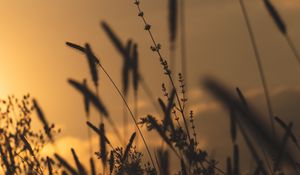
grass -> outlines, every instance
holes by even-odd
[[[89,67],[93,88],[88,87],[86,78],[82,83],[71,78],[67,82],[83,96],[84,106],[87,121],[86,126],[89,132],[90,162],[90,168],[85,167],[75,149],[69,150],[73,157],[74,163],[69,162],[57,153],[45,157],[40,153],[46,142],[55,145],[55,135],[60,132],[54,124],[50,124],[37,101],[26,95],[20,100],[10,95],[7,100],[1,100],[1,111],[0,138],[0,149],[2,173],[6,175],[21,174],[35,175],[50,174],[70,174],[75,175],[118,174],[155,175],[159,174],[166,175],[174,173],[182,175],[192,174],[207,175],[223,174],[234,175],[242,174],[241,165],[245,163],[241,161],[241,151],[238,139],[243,138],[256,166],[250,174],[280,174],[289,173],[298,174],[300,165],[290,148],[295,147],[300,150],[297,137],[293,131],[293,122],[287,123],[273,114],[269,92],[264,74],[263,68],[248,14],[243,0],[239,0],[257,62],[270,117],[271,129],[265,127],[260,115],[252,108],[240,89],[236,87],[236,94],[231,93],[228,88],[214,78],[208,78],[201,83],[230,113],[230,133],[233,153],[226,159],[226,167],[220,167],[217,160],[211,159],[207,152],[200,147],[197,136],[194,112],[187,108],[188,102],[186,76],[186,63],[185,1],[169,0],[169,24],[170,42],[171,62],[175,60],[176,44],[181,41],[181,59],[182,73],[178,73],[177,79],[174,62],[169,68],[169,63],[163,55],[161,44],[157,42],[150,24],[146,18],[146,14],[142,9],[141,1],[134,0],[139,18],[143,21],[144,29],[148,34],[152,44],[151,49],[158,59],[162,66],[162,74],[166,76],[170,85],[169,89],[162,83],[163,98],[156,99],[139,69],[139,51],[138,44],[129,39],[125,45],[106,22],[102,22],[101,26],[123,59],[123,67],[121,71],[122,79],[122,90],[118,87],[114,79],[109,73],[89,44],[82,46],[69,42],[65,44],[84,55]],[[99,75],[101,71],[113,86],[115,91],[122,100],[132,122],[135,126],[136,132],[122,136],[118,127],[107,109],[99,91]],[[264,0],[267,9],[279,30],[286,38],[292,50],[297,58],[296,49],[287,34],[286,27],[274,6],[268,0]],[[157,116],[150,114],[140,117],[138,111],[138,103],[140,87],[146,92],[151,103],[157,111]],[[143,127],[148,132],[156,132],[167,147],[162,146],[157,150],[153,150],[148,144],[148,139],[142,131]],[[95,107],[99,113],[99,124],[91,123],[90,117],[90,110],[91,106]],[[35,131],[32,127],[32,116],[35,111],[42,125],[42,130]],[[114,135],[121,143],[117,146],[112,144],[106,132],[107,127],[112,127]],[[140,137],[146,150],[148,159],[143,158],[145,154],[136,149],[138,136]],[[134,110],[129,106],[127,101],[130,87],[134,91]],[[99,137],[99,145],[93,145],[91,141],[91,132]],[[275,128],[284,134],[275,134]],[[126,125],[128,115],[124,115],[125,125]],[[176,159],[178,164],[174,165],[172,159]],[[289,167],[288,172],[285,167]]]

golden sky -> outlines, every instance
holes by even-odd
[[[157,97],[161,95],[161,83],[165,82],[158,59],[149,48],[151,43],[148,36],[144,31],[132,0],[63,0],[41,1],[36,0],[20,1],[11,1],[1,0],[0,11],[0,95],[15,94],[19,96],[28,92],[38,99],[50,121],[55,123],[63,129],[61,137],[71,138],[86,138],[85,118],[83,104],[81,95],[68,85],[66,80],[70,78],[81,80],[86,77],[90,79],[88,67],[83,56],[65,46],[66,40],[80,44],[90,43],[108,71],[120,86],[120,71],[122,60],[100,27],[100,21],[107,21],[125,42],[130,37],[139,44],[142,73],[150,85]],[[237,0],[192,0],[187,2],[187,38],[188,60],[188,81],[191,94],[196,95],[190,100],[196,111],[211,111],[216,112],[214,105],[202,104],[204,91],[199,90],[199,79],[206,75],[215,75],[231,85],[238,86],[250,92],[261,89],[255,61],[239,5]],[[285,40],[275,27],[260,1],[245,0],[254,29],[269,84],[272,89],[293,89],[300,84],[300,69]],[[153,26],[153,32],[163,47],[162,53],[168,58],[167,1],[155,0],[143,0],[142,4],[146,17]],[[300,53],[300,2],[296,0],[274,0],[274,4],[279,10],[288,27],[289,34]],[[116,120],[121,118],[121,101],[106,78],[101,74],[100,93],[112,116]],[[143,93],[141,99],[141,114],[153,113],[153,110]],[[210,137],[209,133],[200,133],[204,138]],[[217,131],[211,137],[215,136],[225,131]],[[285,115],[284,109],[275,112]],[[206,139],[202,143],[215,144]],[[227,116],[220,116],[225,120]],[[220,120],[215,117],[216,121]]]

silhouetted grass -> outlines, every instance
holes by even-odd
[[[27,94],[21,101],[10,95],[7,100],[0,100],[0,111],[7,111],[0,113],[1,122],[0,127],[0,165],[5,175],[15,175],[24,174],[28,175],[57,174],[88,175],[104,174],[131,175],[168,175],[175,172],[180,175],[196,174],[201,175],[215,175],[219,174],[236,175],[242,174],[242,166],[245,162],[241,162],[242,153],[238,140],[241,135],[255,163],[255,167],[250,174],[285,174],[285,167],[289,167],[297,175],[300,167],[296,155],[292,151],[292,146],[300,150],[297,136],[293,131],[293,122],[286,123],[280,118],[273,115],[270,96],[260,57],[248,15],[243,0],[239,1],[243,12],[258,66],[267,104],[272,127],[268,129],[262,121],[262,117],[252,108],[240,89],[236,88],[236,95],[229,92],[225,86],[214,79],[208,78],[202,83],[208,92],[215,96],[219,102],[229,109],[230,134],[233,151],[226,161],[226,171],[219,167],[218,161],[211,159],[207,152],[200,147],[197,136],[194,112],[186,108],[187,103],[186,88],[186,62],[184,1],[169,0],[169,23],[170,51],[175,53],[175,43],[180,29],[181,35],[182,69],[183,73],[178,73],[178,83],[175,82],[172,66],[170,70],[167,60],[162,54],[161,45],[156,40],[149,24],[141,7],[141,1],[134,0],[138,13],[144,24],[144,29],[149,35],[152,42],[151,50],[158,56],[163,72],[167,77],[171,86],[168,90],[162,83],[162,92],[165,97],[156,99],[147,85],[140,71],[140,66],[138,44],[130,39],[124,44],[106,22],[102,22],[101,26],[123,59],[122,76],[122,91],[117,85],[94,52],[89,44],[82,46],[69,42],[65,44],[85,55],[89,67],[90,77],[96,89],[89,89],[86,78],[82,83],[69,78],[68,83],[78,91],[83,97],[87,128],[92,130],[99,137],[99,143],[96,147],[95,155],[92,154],[93,148],[91,137],[89,133],[90,149],[89,170],[84,166],[83,161],[72,147],[70,151],[73,157],[72,163],[61,156],[57,153],[43,157],[40,152],[47,143],[55,143],[54,134],[59,133],[54,124],[49,124],[41,108],[35,99],[31,99]],[[129,113],[137,132],[133,132],[127,141],[127,133],[123,138],[120,133],[114,117],[109,115],[108,109],[100,98],[99,87],[100,82],[99,77],[100,72],[104,73],[124,103],[125,108]],[[154,107],[158,106],[160,111],[155,115],[150,114],[139,118],[138,113],[138,101],[140,84],[151,99]],[[275,8],[269,0],[263,0],[267,9],[281,32],[289,40],[287,33],[286,25]],[[145,139],[161,139],[168,147],[159,147],[153,156],[152,149]],[[36,111],[39,120],[43,126],[43,130],[37,131],[32,130],[32,111]],[[136,149],[138,142],[134,143],[140,135],[147,153],[149,160],[143,159],[143,153]],[[101,119],[99,124],[92,124],[91,119],[91,104],[97,109]],[[113,145],[107,135],[106,127],[110,127],[122,146]],[[134,113],[128,104],[127,98],[131,86],[134,93]],[[159,138],[147,138],[140,128],[145,127],[148,132],[156,131]],[[283,134],[275,134],[275,120]],[[173,162],[176,158],[178,163],[174,166]],[[94,157],[101,161],[94,161]],[[175,61],[175,57],[170,61]],[[127,145],[122,145],[125,141]],[[289,144],[290,140],[293,145]]]

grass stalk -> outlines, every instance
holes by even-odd
[[[98,63],[97,65],[100,67],[105,74],[116,90],[119,95],[122,99],[125,105],[128,110],[133,121],[141,137],[144,144],[149,157],[152,165],[154,169],[155,167],[154,160],[153,160],[150,150],[141,130],[139,127],[135,117],[126,100],[122,93],[113,80],[106,70],[102,65],[103,64]]]
[[[264,93],[267,106],[268,113],[271,126],[272,132],[275,136],[275,133],[274,120],[273,117],[274,117],[273,112],[270,96],[268,89],[267,80],[266,80],[263,68],[261,61],[261,59],[256,42],[254,35],[253,29],[252,29],[248,14],[248,13],[243,0],[239,0],[239,3],[241,7],[243,15],[249,35],[251,42],[252,48],[254,52],[258,69],[261,81],[263,88]]]
[[[137,121],[138,121],[139,117],[138,116],[138,91],[134,91],[134,115]],[[138,148],[139,142],[138,136],[137,135],[135,140],[137,148]]]
[[[185,77],[186,87],[186,91],[187,89],[187,81],[188,77],[187,70],[187,61],[186,44],[186,25],[185,12],[185,8],[186,4],[185,0],[180,0],[180,13],[179,11],[180,17],[180,26],[181,44],[181,71],[183,75]]]
[[[128,118],[126,106],[127,105],[123,104],[123,110],[122,108],[123,112],[123,128],[124,126],[123,131],[124,143],[123,143],[125,147],[126,145],[126,141],[128,138],[127,139],[128,133]],[[126,102],[127,101],[127,97],[125,97]]]

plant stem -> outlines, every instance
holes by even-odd
[[[87,127],[87,131],[89,142],[89,147],[90,157],[94,156],[93,155],[93,151],[92,138],[92,134],[89,127]],[[90,121],[90,119],[88,118],[89,123]]]
[[[260,55],[256,43],[254,35],[249,18],[247,11],[244,4],[243,0],[239,0],[240,5],[242,10],[243,15],[245,19],[246,26],[248,30],[249,35],[253,49],[255,56],[259,72],[260,77],[264,92],[265,98],[267,105],[269,117],[270,119],[271,127],[273,135],[275,135],[275,130],[273,117],[274,117],[271,103],[269,91],[268,90],[267,81],[264,74],[263,67],[261,61]]]
[[[100,98],[99,93],[98,85],[97,87],[95,84],[96,94],[97,98],[99,99]],[[100,123],[103,123],[103,116],[101,112],[99,112],[100,119]]]
[[[136,120],[133,113],[130,108],[126,100],[125,101],[125,97],[122,94],[120,90],[115,83],[111,77],[107,72],[103,66],[99,63],[98,65],[102,70],[110,81],[114,87],[117,91],[118,95],[119,94],[123,101],[130,114],[131,117],[134,122],[135,125],[142,139],[148,154],[153,167],[154,169],[155,167],[155,165],[151,154],[149,148],[143,135],[141,130],[140,129]]]
[[[184,122],[185,128],[190,142],[191,139],[188,127],[186,120],[186,119],[182,105],[177,91],[176,88],[174,81],[172,77],[171,73],[167,73],[167,75],[170,81],[172,87],[174,88],[177,101],[180,109],[180,114],[181,112],[182,116]],[[158,48],[158,44],[156,42],[152,33],[150,29],[148,30],[147,30],[152,41],[155,48]],[[160,54],[159,48],[156,52],[158,55],[160,60],[164,60],[161,53]],[[148,24],[144,16],[141,16],[142,19],[144,23],[144,25],[148,25]],[[137,5],[138,11],[139,13],[143,13],[138,3]],[[135,0],[135,2],[137,2],[139,1]]]
[[[134,115],[137,121],[138,121],[139,117],[138,116],[138,91],[134,91]],[[136,140],[135,138],[137,149],[138,147],[139,140],[137,135]]]
[[[123,128],[124,126],[123,130],[124,134],[123,132],[124,142],[124,146],[126,146],[126,142],[128,138],[127,139],[128,131],[128,127],[127,129],[128,125],[127,127],[128,123],[128,119],[127,110],[125,104],[123,104]],[[124,98],[126,98],[125,100],[127,101],[127,97]]]
[[[181,26],[180,24],[181,38],[181,69],[182,73],[185,78],[186,86],[186,91],[187,89],[187,77],[188,79],[187,70],[187,65],[186,43],[186,30],[185,13],[185,0],[180,0],[180,20]]]
[[[292,41],[288,35],[285,35],[285,37],[289,46],[290,47],[298,62],[300,65],[300,56],[295,46]]]

